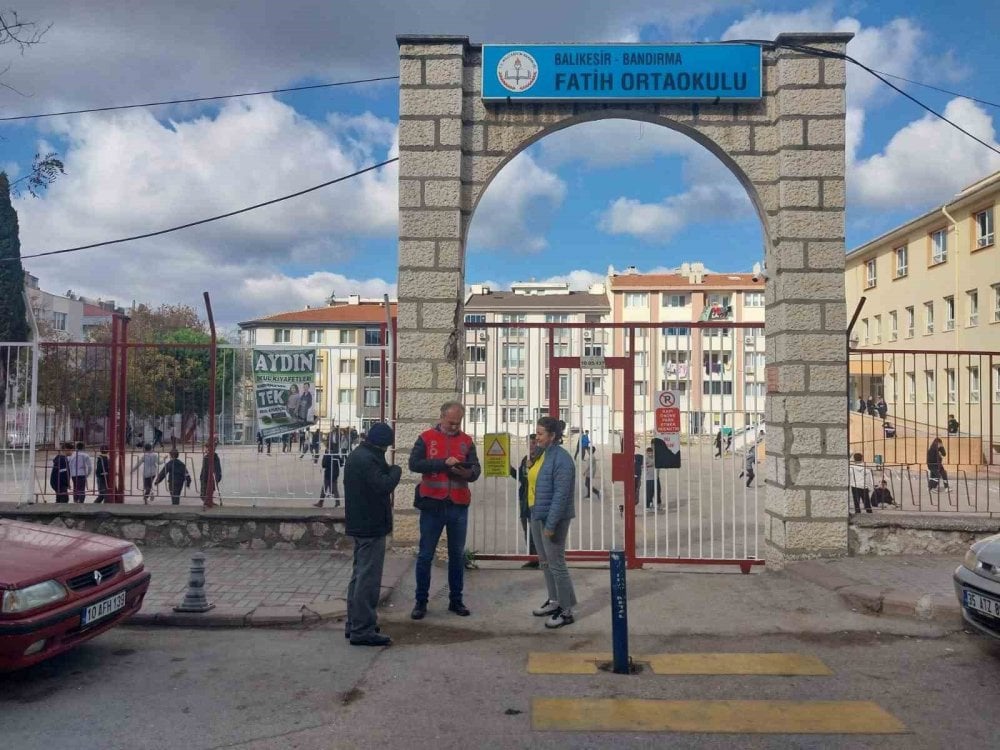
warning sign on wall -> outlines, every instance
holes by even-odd
[[[484,437],[484,477],[508,477],[510,465],[510,437],[508,433],[487,433]]]

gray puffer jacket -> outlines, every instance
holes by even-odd
[[[531,509],[531,520],[544,520],[546,529],[552,531],[560,521],[575,518],[574,495],[575,467],[573,459],[565,449],[558,445],[552,445],[545,450],[544,461],[539,471],[535,491],[535,502]]]

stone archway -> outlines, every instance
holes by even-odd
[[[843,53],[851,34],[787,34],[763,52],[763,96],[756,102],[621,104],[505,101],[485,103],[481,97],[482,47],[456,36],[400,36],[400,106],[397,444],[405,449],[437,417],[439,405],[461,391],[461,354],[466,236],[475,206],[491,180],[514,155],[550,132],[591,119],[636,118],[684,132],[717,155],[737,175],[758,210],[767,240],[766,341],[768,371],[765,539],[768,562],[847,554],[846,316],[844,286],[845,61],[802,54],[776,45],[807,45]]]

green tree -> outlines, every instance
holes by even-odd
[[[23,342],[28,340],[29,330],[24,299],[24,273],[20,257],[19,229],[17,215],[11,201],[7,175],[0,171],[0,342]],[[11,358],[11,347],[0,346],[0,411],[5,406],[7,398],[8,372],[7,364]]]

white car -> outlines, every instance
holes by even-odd
[[[965,622],[982,633],[1000,639],[1000,533],[974,543],[966,554],[962,564],[956,570],[953,577],[956,594],[961,607]]]

